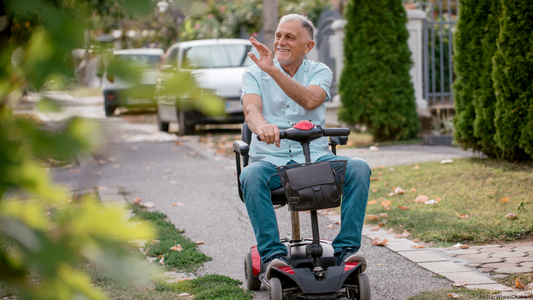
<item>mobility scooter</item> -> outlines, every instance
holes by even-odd
[[[368,276],[361,271],[359,262],[348,262],[336,267],[334,252],[331,241],[320,239],[318,226],[317,209],[327,208],[312,205],[311,209],[305,209],[305,203],[302,207],[290,202],[298,199],[293,196],[294,191],[286,192],[296,185],[305,185],[305,181],[317,176],[300,176],[289,183],[285,172],[292,168],[317,165],[311,163],[309,144],[312,140],[325,136],[330,136],[329,145],[336,156],[336,146],[346,144],[350,130],[346,128],[335,128],[327,129],[308,121],[300,121],[288,129],[280,132],[280,139],[288,139],[299,142],[302,146],[306,164],[295,164],[278,167],[282,187],[271,191],[272,204],[276,206],[283,206],[288,204],[291,212],[292,230],[292,235],[281,240],[287,247],[287,259],[290,266],[274,267],[271,271],[269,280],[266,275],[267,263],[262,263],[256,246],[252,247],[244,258],[245,286],[250,290],[259,290],[262,284],[268,288],[270,299],[275,300],[310,299],[338,299],[344,297],[350,299],[367,300],[371,299],[370,282]],[[237,178],[240,198],[244,201],[239,178],[241,171],[241,156],[243,169],[249,162],[248,154],[252,133],[245,122],[242,128],[242,140],[233,143],[236,158]],[[312,231],[312,238],[302,239],[300,233],[298,212],[304,210],[310,211]],[[336,172],[329,166],[329,171],[335,178],[335,185],[340,190],[337,203],[334,198],[329,207],[340,206],[340,195],[342,191],[346,161],[344,161],[344,169]],[[322,191],[321,195],[332,195]],[[321,200],[326,197],[320,196]]]

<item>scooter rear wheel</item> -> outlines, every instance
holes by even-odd
[[[358,300],[370,300],[371,298],[371,292],[370,281],[368,275],[365,273],[361,273],[358,278],[358,284],[359,288],[358,290],[359,292],[356,298]]]
[[[252,258],[250,253],[247,253],[244,260],[244,265],[245,277],[246,281],[245,285],[248,290],[259,290],[261,286],[261,281],[258,279],[253,277],[253,267]]]
[[[281,282],[278,277],[274,277],[270,279],[269,286],[269,292],[270,300],[283,300],[283,291],[282,287]]]

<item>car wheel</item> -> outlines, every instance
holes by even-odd
[[[275,277],[274,277],[270,279],[269,286],[269,298],[272,300],[283,300],[283,292],[281,282],[279,278]]]
[[[156,111],[158,126],[160,131],[165,132],[169,132],[169,122],[164,122],[162,121],[158,111],[157,113]]]
[[[111,116],[113,115],[116,108],[115,106],[105,106],[105,115],[107,116]]]
[[[178,114],[179,127],[180,127],[178,135],[182,136],[186,135],[190,135],[194,133],[195,124],[187,124],[187,121],[185,113],[183,111],[179,111]]]
[[[248,252],[245,257],[244,261],[245,275],[245,285],[248,290],[259,290],[261,286],[261,281],[258,279],[253,277],[253,266],[251,254]]]

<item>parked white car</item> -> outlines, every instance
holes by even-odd
[[[111,116],[119,106],[132,107],[155,107],[155,89],[157,74],[164,52],[162,49],[150,48],[144,48],[140,49],[135,49],[115,50],[112,57],[107,65],[106,71],[102,79],[102,87],[106,116]],[[113,64],[118,65],[128,65],[143,70],[132,80],[128,80],[119,77],[113,73]]]
[[[167,51],[158,76],[159,81],[156,90],[156,95],[158,122],[161,131],[168,131],[170,122],[178,122],[180,128],[179,135],[188,135],[193,133],[196,124],[229,124],[242,123],[244,119],[243,109],[240,100],[242,89],[242,74],[247,67],[254,63],[246,54],[251,51],[258,55],[249,40],[239,39],[209,39],[183,42],[172,45]],[[165,79],[181,70],[188,70],[193,74],[200,88],[211,92],[224,99],[225,103],[225,114],[218,116],[206,116],[191,105],[192,100],[185,97],[177,98],[177,96],[168,94],[163,87]]]

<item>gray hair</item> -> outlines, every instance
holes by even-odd
[[[303,28],[309,33],[311,40],[313,40],[315,27],[314,26],[312,22],[305,16],[304,16],[297,14],[288,14],[290,15],[286,15],[281,18],[279,24],[280,24],[286,21],[300,21]]]

